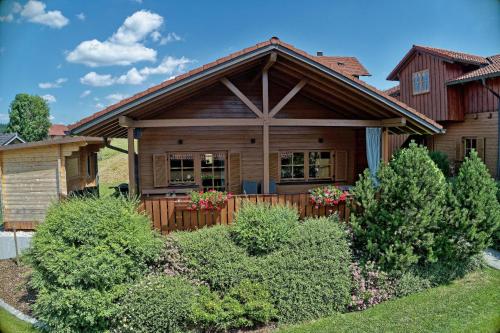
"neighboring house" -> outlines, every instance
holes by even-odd
[[[67,138],[54,139],[4,146],[0,147],[0,194],[3,222],[6,229],[12,228],[14,222],[17,229],[32,229],[35,224],[43,220],[48,206],[55,200],[65,197],[69,194],[84,191],[96,191],[98,186],[97,179],[97,151],[104,146],[103,138],[79,137],[65,137]]]
[[[380,159],[388,160],[389,134],[434,134],[442,132],[442,126],[422,114],[362,81],[357,77],[369,74],[356,58],[344,57],[313,56],[274,37],[269,40],[227,56],[178,76],[121,101],[70,126],[71,134],[99,136],[106,138],[128,138],[130,190],[143,195],[178,193],[185,193],[190,190],[225,190],[235,193],[306,193],[308,189],[324,184],[350,185],[369,164],[372,169],[377,167]],[[138,141],[138,163],[135,162],[134,140]]]
[[[409,139],[416,139],[425,144],[431,149],[445,152],[448,156],[454,167],[459,166],[463,159],[472,149],[476,149],[493,176],[500,177],[500,168],[498,159],[499,139],[499,122],[498,113],[500,93],[500,55],[485,57],[429,47],[414,45],[388,76],[388,80],[399,81],[399,85],[385,91],[389,94],[443,125],[446,130],[446,134],[429,137],[419,137],[414,135]],[[394,136],[391,140],[394,149],[402,144],[409,142],[408,136]]]
[[[0,146],[4,146],[14,144],[20,143],[24,143],[25,141],[16,133],[1,133],[0,136]]]
[[[49,130],[48,134],[49,138],[61,138],[65,136],[66,136],[66,132],[68,131],[68,127],[66,125],[62,124],[52,124]]]

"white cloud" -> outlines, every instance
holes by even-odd
[[[79,19],[81,21],[85,21],[86,17],[86,15],[82,12],[76,15],[77,19]]]
[[[52,103],[56,102],[56,100],[55,96],[48,94],[41,96],[47,103]]]
[[[17,2],[15,2],[13,3],[12,12],[15,13],[19,13],[22,9],[23,8],[21,4]]]
[[[104,108],[104,105],[101,103],[96,103],[95,106],[97,109],[101,109]]]
[[[124,74],[117,77],[113,77],[109,74],[98,74],[95,72],[89,72],[79,80],[83,84],[100,87],[105,86],[109,86],[115,84],[121,84],[138,85],[144,83],[150,75],[157,75],[164,74],[168,75],[179,74],[185,70],[188,64],[193,61],[185,57],[177,58],[169,56],[164,58],[162,62],[157,67],[145,67],[139,70],[134,67]]]
[[[152,37],[153,41],[158,42],[162,36],[160,32],[158,31],[153,31],[151,34],[151,39]]]
[[[129,96],[124,94],[118,93],[114,93],[107,96],[106,95],[106,99],[110,100],[111,102],[115,103],[124,99]]]
[[[160,43],[160,45],[164,45],[171,42],[180,41],[183,39],[174,32],[170,32],[172,33],[168,33],[166,37],[161,38]]]
[[[0,16],[0,22],[12,22],[14,18],[15,17],[11,14],[9,14],[5,16]]]
[[[53,121],[55,118],[55,116],[51,115],[49,116],[49,120]]]
[[[113,35],[105,41],[101,41],[94,39],[81,42],[74,50],[68,53],[66,60],[75,63],[81,63],[93,67],[111,65],[128,65],[140,61],[148,61],[155,62],[157,54],[155,50],[147,47],[142,43],[145,38],[159,29],[163,22],[163,17],[155,13],[143,10],[140,10],[129,16]]]
[[[80,82],[83,84],[98,87],[110,86],[111,85],[115,82],[115,80],[110,74],[102,75],[98,74],[95,72],[90,72],[81,78],[80,77]]]
[[[0,114],[0,122],[4,123],[9,121],[10,117],[9,119],[9,114],[1,113]]]
[[[40,83],[38,84],[39,88],[44,89],[56,88],[60,88],[61,87],[63,83],[67,82],[68,79],[66,78],[60,78],[53,82],[46,82]]]
[[[54,28],[61,28],[67,25],[69,21],[59,10],[51,11],[45,11],[46,4],[42,2],[35,0],[29,0],[24,6],[20,12],[21,16],[26,19],[30,22],[42,24]],[[19,9],[17,6],[15,9]]]
[[[91,90],[86,90],[82,92],[80,96],[80,98],[84,98],[91,94]]]

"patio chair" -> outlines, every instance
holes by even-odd
[[[258,194],[258,183],[255,181],[253,181],[243,180],[243,193],[246,194]]]

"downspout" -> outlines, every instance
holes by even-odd
[[[122,153],[127,154],[128,154],[128,151],[124,149],[114,146],[111,145],[110,142],[107,137],[105,137],[103,138],[105,146],[105,147]]]
[[[497,118],[497,156],[496,175],[496,179],[500,179],[500,95],[497,93],[492,89],[486,85],[485,78],[482,78],[481,81],[482,85],[496,97],[498,98],[498,108],[497,113],[498,111]]]

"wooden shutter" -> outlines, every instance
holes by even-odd
[[[483,162],[487,161],[485,159],[486,155],[485,157],[486,144],[485,139],[484,137],[478,137],[477,140],[477,151],[478,155],[482,160]]]
[[[166,154],[154,154],[153,157],[153,169],[154,187],[164,187],[168,186],[167,169],[167,158]]]
[[[269,174],[270,180],[272,180],[276,182],[279,182],[280,171],[279,168],[279,153],[277,152],[271,152],[269,155]]]
[[[229,191],[234,194],[241,194],[241,185],[242,181],[241,176],[241,154],[238,152],[234,153],[229,153]]]
[[[347,151],[335,151],[335,156],[334,160],[335,166],[335,181],[341,182],[343,181],[347,181],[347,177],[348,157]]]
[[[463,161],[464,157],[464,148],[465,150],[464,140],[463,138],[459,138],[456,142],[456,155],[455,157],[456,161]]]

